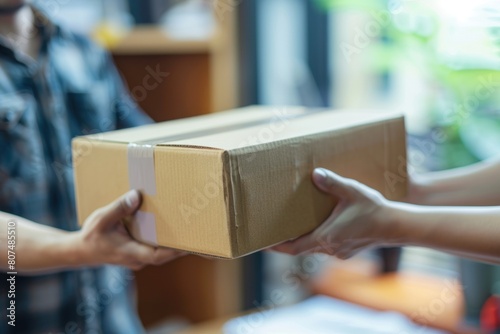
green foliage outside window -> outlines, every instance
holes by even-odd
[[[434,128],[442,130],[445,134],[445,142],[439,144],[441,159],[439,168],[443,169],[466,165],[500,153],[500,6],[488,1],[414,0],[388,1],[384,0],[316,0],[317,4],[325,10],[344,11],[358,11],[366,13],[368,20],[387,16],[386,24],[382,24],[380,33],[367,49],[369,66],[378,73],[391,75],[401,61],[409,61],[420,69],[433,92],[426,103],[427,109],[421,111],[429,114]]]

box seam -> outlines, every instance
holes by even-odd
[[[239,249],[237,225],[237,215],[236,217],[237,207],[236,209],[237,204],[235,198],[235,192],[233,188],[235,184],[232,180],[232,170],[233,172],[232,160],[230,156],[228,151],[224,151],[222,155],[223,165],[223,181],[224,199],[226,207],[228,229],[230,236],[230,247],[231,257],[236,257],[239,253]]]

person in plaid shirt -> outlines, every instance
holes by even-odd
[[[160,264],[173,259],[182,254],[168,249],[159,249],[139,243],[130,238],[120,220],[134,213],[142,200],[138,191],[131,191],[107,206],[94,212],[81,230],[77,225],[71,163],[71,139],[75,136],[141,125],[150,122],[130,97],[108,54],[85,38],[72,33],[53,23],[39,10],[21,0],[0,0],[0,263],[0,333],[141,333],[143,329],[136,313],[133,295],[133,276],[129,269],[138,269],[147,264]],[[9,306],[7,274],[7,224],[14,219],[17,227],[15,295],[15,327],[9,324],[5,312]]]

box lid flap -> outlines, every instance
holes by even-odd
[[[165,146],[176,146],[228,150],[251,146],[341,129],[402,117],[400,113],[369,111],[335,111],[324,109],[308,109],[301,107],[279,107],[249,106],[238,111],[220,112],[208,115],[171,121],[87,136],[87,139],[123,143],[136,143]]]
[[[245,126],[231,129],[221,132],[201,134],[201,135],[189,138],[175,139],[155,143],[162,146],[182,146],[211,147],[226,150],[230,150],[281,141],[293,138],[319,134],[332,131],[375,123],[381,121],[386,121],[392,119],[399,119],[403,117],[400,113],[388,112],[362,112],[342,111],[330,112],[323,110],[285,117],[280,118],[275,116],[263,121],[250,123]]]
[[[180,119],[113,131],[102,133],[83,136],[91,140],[116,142],[120,143],[141,142],[166,142],[203,136],[209,134],[225,132],[231,129],[248,126],[254,124],[259,124],[269,119],[272,112],[278,113],[282,108],[277,108],[258,106],[251,106],[235,110],[220,112],[199,116]],[[289,115],[305,113],[306,109],[302,107],[288,107],[282,113],[291,114]]]

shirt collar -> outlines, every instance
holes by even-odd
[[[60,26],[53,22],[44,11],[34,6],[31,6],[32,10],[34,14],[34,24],[36,28],[39,32],[43,40],[48,40],[54,36],[61,32]]]
[[[45,12],[33,5],[28,5],[30,6],[34,16],[34,27],[32,33],[34,34],[38,34],[40,38],[40,51],[43,55],[45,53],[50,40],[55,36],[63,32],[62,31],[61,27],[52,21]],[[15,46],[8,40],[4,37],[0,35],[0,54],[9,56],[24,64],[34,62],[31,58],[21,54],[15,50]]]

